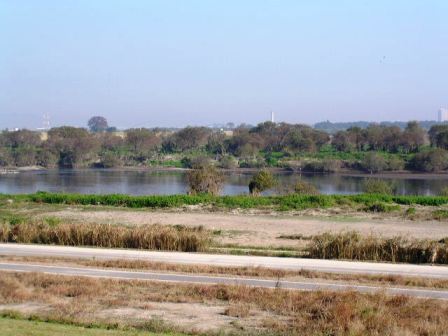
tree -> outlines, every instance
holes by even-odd
[[[132,149],[136,154],[141,155],[147,153],[154,150],[161,144],[161,140],[159,136],[154,132],[148,129],[144,128],[137,128],[133,129],[126,130],[126,136],[125,141]]]
[[[276,182],[275,177],[269,171],[265,170],[261,170],[253,176],[249,184],[249,190],[251,194],[256,195],[275,186]]]
[[[224,176],[213,166],[209,165],[205,165],[192,170],[187,173],[187,178],[188,190],[189,194],[205,194],[218,195],[222,189],[224,181]]]
[[[51,129],[48,133],[47,147],[58,157],[58,163],[60,167],[69,168],[74,168],[82,165],[85,166],[96,157],[99,146],[99,141],[85,129],[65,126]]]
[[[413,159],[411,165],[414,169],[425,172],[435,172],[444,170],[448,168],[448,152],[443,149],[437,148],[428,151],[417,153]]]
[[[105,118],[101,116],[95,116],[91,118],[90,118],[88,122],[88,126],[91,132],[102,132],[107,130],[109,126],[107,121],[106,118]]]
[[[383,156],[377,153],[373,152],[368,152],[365,156],[361,163],[362,168],[371,173],[371,174],[383,171],[387,166],[387,164]]]
[[[425,132],[416,121],[408,122],[407,126],[402,136],[402,144],[404,149],[411,152],[417,152],[421,146],[425,143]]]

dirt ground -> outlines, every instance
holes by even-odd
[[[279,238],[280,236],[299,235],[308,236],[328,231],[335,232],[354,230],[364,234],[374,233],[387,237],[399,235],[409,237],[439,239],[448,237],[448,223],[436,221],[414,221],[396,218],[387,219],[328,217],[308,217],[280,214],[260,214],[213,212],[213,213],[190,211],[175,212],[171,211],[149,211],[122,209],[90,210],[80,208],[64,208],[47,214],[43,213],[39,215],[59,217],[64,220],[77,222],[105,223],[131,225],[155,224],[197,226],[201,225],[207,229],[221,232],[215,237],[220,244],[234,244],[244,246],[266,247],[295,246],[300,243],[296,240]]]

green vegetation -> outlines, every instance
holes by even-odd
[[[412,240],[401,237],[387,238],[371,235],[367,236],[363,236],[356,232],[347,232],[338,234],[328,233],[324,233],[313,237],[307,248],[310,258],[329,259],[337,259],[358,260],[383,261],[413,263],[425,263],[448,264],[448,244],[444,240],[440,241],[424,240]]]
[[[34,194],[20,195],[1,195],[0,200],[27,201],[52,204],[69,204],[115,206],[135,208],[173,208],[191,205],[210,205],[223,208],[271,208],[275,210],[300,210],[310,208],[323,208],[342,205],[362,206],[369,206],[378,202],[393,205],[406,205],[439,206],[448,205],[448,196],[422,196],[400,195],[370,194],[348,195],[299,195],[295,194],[279,196],[268,196],[252,197],[248,195],[230,196],[192,195],[161,195],[133,196],[118,194],[101,195],[87,194],[71,194],[39,192]]]
[[[4,317],[0,318],[0,336],[57,336],[61,335],[70,336],[134,336],[179,335],[181,334],[165,333],[154,333],[146,331],[140,331],[132,328],[128,328],[121,330],[118,328],[111,329],[110,325],[99,326],[94,327],[90,325],[85,326],[79,325],[68,324],[63,321],[59,322],[55,321],[47,322],[40,321],[40,318],[34,317],[29,319],[21,318],[19,314],[14,314],[15,318],[11,318],[11,313],[8,317]]]

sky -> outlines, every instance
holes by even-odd
[[[106,117],[111,125],[121,128],[138,127],[205,125],[230,122],[255,124],[270,119],[270,111],[274,111],[277,121],[309,124],[326,120],[334,121],[435,120],[440,106],[448,106],[448,0],[187,0],[0,0],[0,129],[16,127],[41,128],[44,112],[49,114],[52,126],[66,125],[85,126],[90,116],[99,115]]]

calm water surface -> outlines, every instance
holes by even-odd
[[[159,194],[180,194],[186,192],[185,173],[180,171],[146,171],[90,169],[92,170],[56,170],[23,172],[16,174],[0,175],[0,193],[16,194],[21,193],[32,193],[38,191],[84,193],[106,194],[117,193],[136,195]],[[277,175],[281,187],[291,185],[300,178],[313,184],[324,194],[352,194],[362,192],[362,184],[368,176],[351,176],[312,174],[283,173]],[[395,186],[399,194],[430,195],[436,194],[443,188],[448,186],[448,178],[432,177],[406,177],[382,178]],[[222,194],[229,195],[248,193],[248,184],[252,174],[232,173],[226,175],[226,182]]]

